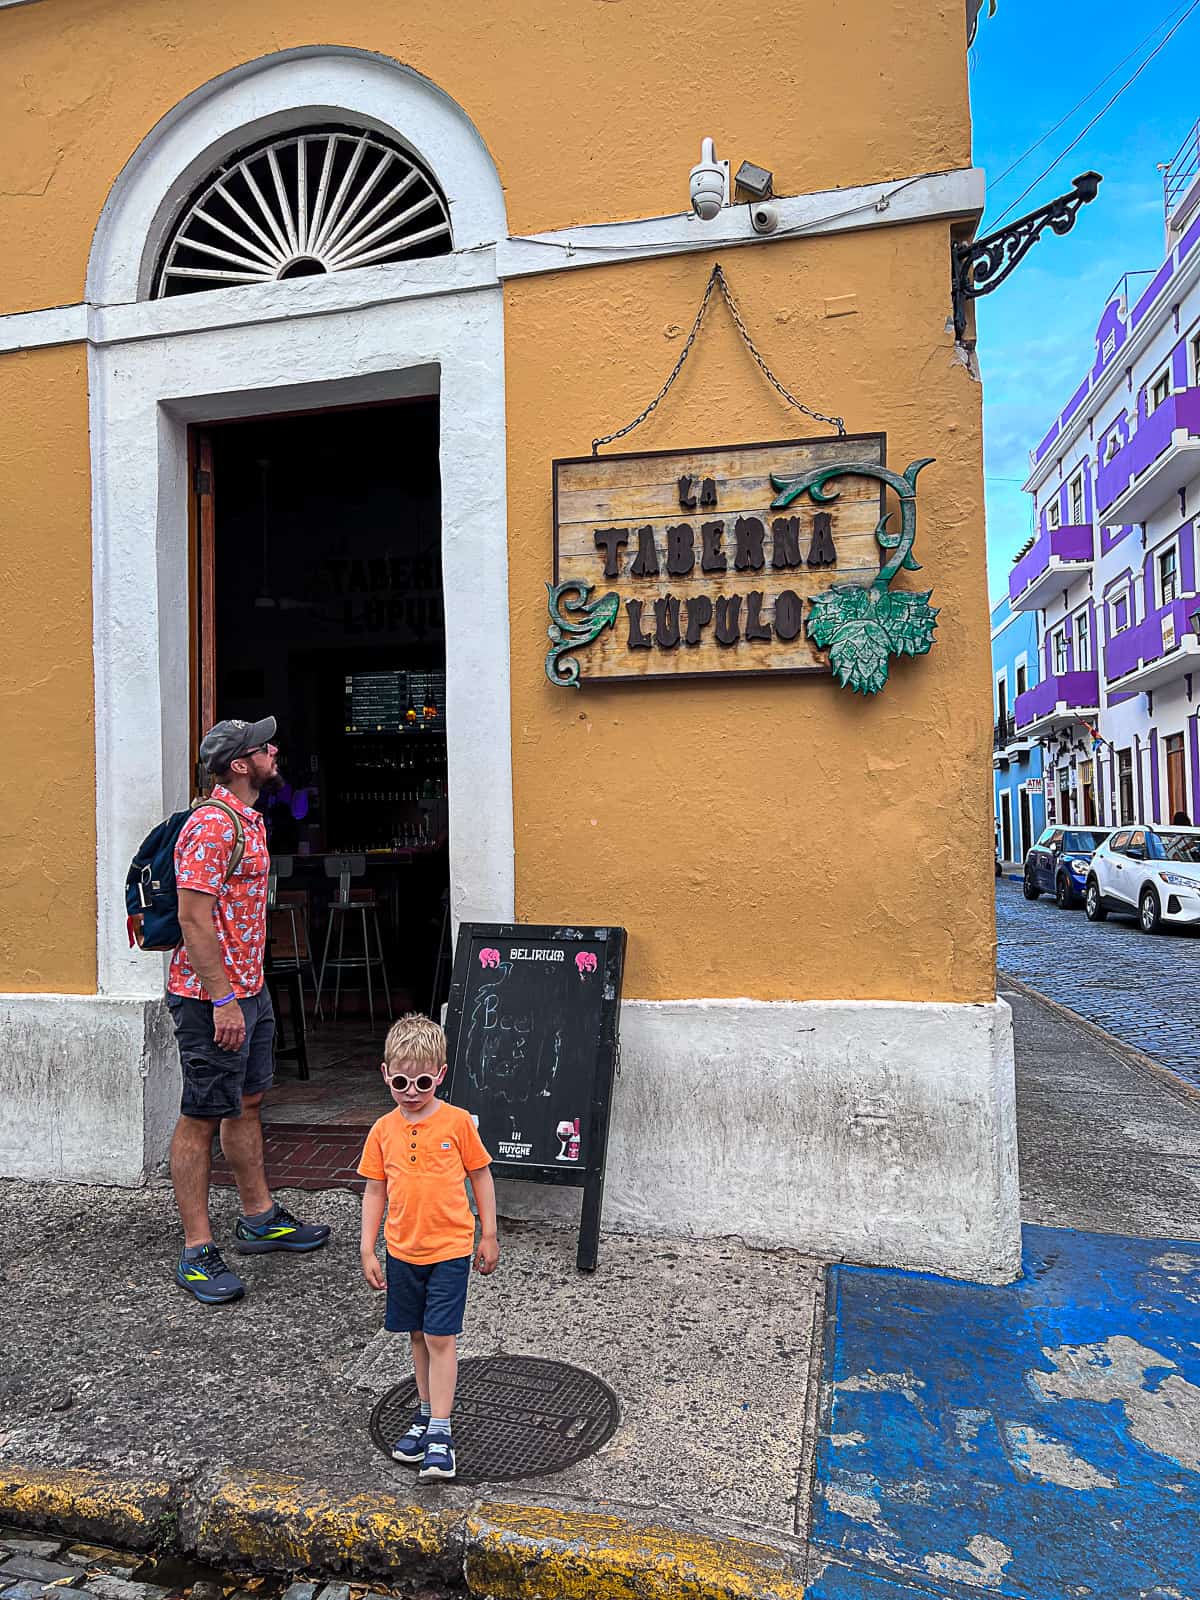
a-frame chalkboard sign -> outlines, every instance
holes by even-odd
[[[577,1262],[580,1271],[593,1271],[597,1261],[609,1117],[618,1055],[619,1012],[626,930],[615,927],[464,923],[459,928],[446,1021],[449,1067],[445,1096],[473,1115],[497,1176],[584,1189]]]

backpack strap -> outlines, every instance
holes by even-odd
[[[208,798],[199,802],[193,809],[193,815],[200,810],[209,807],[222,811],[232,822],[235,832],[235,838],[229,864],[222,880],[227,883],[232,877],[243,859],[245,844],[244,824],[239,814],[232,808],[220,800]]]

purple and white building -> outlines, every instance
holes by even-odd
[[[1198,123],[1165,174],[1166,257],[1156,271],[1128,274],[1114,290],[1097,327],[1092,365],[1035,450],[1026,489],[1034,498],[1036,536],[1014,563],[1008,584],[1012,609],[1037,613],[1040,680],[1012,706],[1017,731],[1043,744],[1048,823],[1165,822],[1181,811],[1194,822],[1200,812],[1200,589],[1197,546],[1200,533],[1200,130]]]

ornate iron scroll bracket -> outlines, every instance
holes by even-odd
[[[900,500],[901,524],[899,532],[889,532],[890,513],[881,519],[874,532],[881,549],[892,553],[870,584],[838,583],[812,599],[807,634],[818,647],[829,650],[831,672],[843,686],[864,694],[876,694],[887,682],[891,656],[925,654],[931,649],[938,610],[929,606],[931,592],[892,591],[889,585],[900,570],[921,570],[912,553],[917,523],[916,477],[934,458],[926,458],[912,462],[901,476],[872,463],[849,463],[823,467],[795,477],[771,475],[772,486],[779,492],[770,509],[783,509],[805,492],[819,506],[837,498],[839,490],[827,491],[826,484],[843,475],[874,478],[893,489]]]
[[[546,632],[551,643],[545,659],[545,672],[550,683],[559,686],[580,687],[580,666],[571,653],[592,643],[604,629],[613,625],[618,615],[619,595],[613,591],[591,602],[592,587],[572,580],[555,585],[547,583],[549,613],[551,622]]]
[[[972,242],[952,244],[952,287],[955,336],[961,340],[966,330],[968,301],[990,293],[1008,277],[1047,227],[1060,236],[1072,230],[1080,207],[1095,199],[1102,179],[1100,174],[1090,171],[1077,177],[1071,190],[998,230]]]

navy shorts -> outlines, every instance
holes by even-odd
[[[421,1265],[404,1262],[388,1253],[386,1259],[387,1293],[385,1329],[390,1332],[422,1332],[436,1336],[456,1335],[462,1332],[472,1256]]]
[[[169,993],[166,1000],[174,1022],[183,1078],[181,1114],[198,1119],[220,1119],[240,1116],[243,1096],[260,1094],[273,1082],[275,1021],[269,993],[265,986],[257,994],[238,1001],[246,1022],[246,1036],[239,1051],[225,1051],[214,1040],[212,1003]]]

